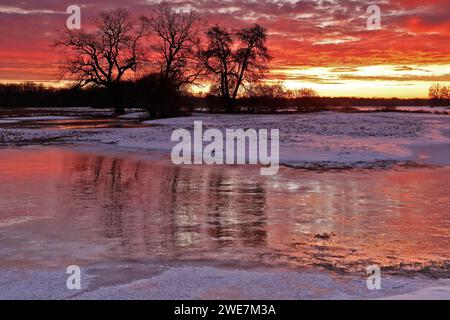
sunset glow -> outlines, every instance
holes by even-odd
[[[426,97],[431,83],[450,84],[450,2],[446,0],[419,1],[415,0],[384,0],[377,3],[381,9],[381,30],[367,30],[368,7],[373,1],[352,1],[348,0],[262,1],[187,1],[171,1],[179,10],[196,10],[209,24],[218,23],[234,29],[252,23],[258,23],[267,27],[269,35],[268,46],[274,58],[270,66],[269,81],[281,81],[289,88],[309,87],[324,96],[401,97]],[[51,45],[58,32],[64,29],[67,17],[66,9],[73,1],[21,1],[3,0],[0,7],[0,82],[41,81],[50,85],[62,85],[57,82],[60,57]],[[138,15],[149,12],[158,1],[109,1],[105,4],[86,0],[81,0],[77,2],[82,7],[82,21],[87,24],[101,11],[119,7],[127,8],[131,13]]]

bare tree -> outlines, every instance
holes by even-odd
[[[318,96],[317,92],[312,89],[308,88],[299,88],[301,89],[296,89],[288,91],[288,96],[289,98],[294,100],[297,104],[297,111],[300,112],[304,112],[317,107],[317,103],[315,103],[316,99]]]
[[[228,105],[231,98],[230,91],[230,79],[233,75],[233,66],[234,58],[232,50],[233,40],[231,33],[227,29],[216,25],[208,30],[207,34],[208,42],[208,47],[200,53],[200,58],[207,73],[213,77],[213,86],[215,86],[220,93],[220,96],[224,99],[226,104]]]
[[[441,88],[440,84],[434,84],[430,87],[429,92],[429,98],[433,100],[440,99],[441,99]]]
[[[262,82],[250,83],[245,89],[245,96],[259,106],[253,106],[253,110],[256,107],[269,107],[271,113],[276,113],[281,101],[286,99],[288,92],[281,81],[269,83]]]
[[[246,28],[244,28],[237,32],[237,36],[243,46],[236,51],[235,58],[237,70],[236,75],[237,77],[233,93],[233,99],[236,99],[241,85],[246,81],[258,81],[267,70],[267,64],[271,58],[265,45],[267,38],[266,29],[257,24],[256,25]]]
[[[209,29],[207,33],[208,44],[206,49],[201,52],[200,58],[205,69],[213,79],[212,79],[225,102],[228,111],[234,111],[234,103],[242,87],[249,83],[257,81],[262,78],[267,68],[267,64],[271,58],[265,45],[266,39],[266,29],[257,24],[251,27],[244,28],[233,34],[226,29],[217,25]],[[233,48],[237,46],[237,50]]]
[[[318,97],[318,96],[317,92],[312,89],[308,88],[299,88],[301,89],[297,89],[289,90],[288,95],[288,97],[294,99],[309,98]]]
[[[450,87],[438,84],[434,84],[430,87],[429,92],[429,97],[431,105],[448,105],[450,102]]]
[[[144,61],[144,53],[140,42],[144,35],[144,27],[142,21],[137,27],[132,21],[128,12],[122,8],[113,11],[101,13],[95,22],[96,28],[95,32],[75,31],[67,29],[55,43],[55,45],[66,49],[67,60],[63,69],[62,77],[72,80],[76,80],[79,87],[90,86],[106,87],[112,95],[116,113],[124,113],[124,108],[120,91],[120,84],[129,72],[135,72]]]
[[[450,87],[448,86],[442,86],[441,89],[441,93],[440,91],[441,97],[442,99],[446,99],[449,100],[450,98]]]
[[[200,18],[192,11],[186,13],[178,12],[168,3],[163,2],[154,10],[154,14],[149,17],[144,17],[147,28],[157,36],[159,40],[152,48],[160,57],[159,64],[160,72],[163,77],[178,87],[189,84],[195,84],[202,73],[198,67],[197,52],[200,41],[199,37],[203,24]]]

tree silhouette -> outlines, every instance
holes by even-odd
[[[129,72],[135,72],[144,61],[144,53],[140,41],[144,35],[144,25],[142,21],[138,26],[134,25],[128,12],[122,8],[113,11],[101,13],[95,22],[96,30],[90,33],[79,30],[72,30],[66,29],[54,45],[66,49],[67,59],[63,68],[62,77],[72,80],[76,80],[79,87],[91,86],[107,88],[110,92],[116,113],[120,114],[124,112],[123,100],[120,91],[120,83]]]
[[[429,98],[433,100],[440,99],[441,99],[441,88],[440,84],[434,84],[430,87],[429,92]]]
[[[429,91],[429,95],[430,103],[433,105],[448,105],[450,100],[450,87],[441,85],[439,84],[434,84],[430,87]]]
[[[266,39],[267,41],[266,29],[257,24],[256,23],[253,27],[244,28],[237,32],[237,36],[243,46],[236,51],[235,55],[235,59],[237,66],[237,78],[233,93],[233,99],[236,99],[240,88],[244,81],[257,81],[264,75],[267,70],[267,63],[271,58],[265,45]]]
[[[225,28],[216,25],[208,30],[207,34],[208,42],[207,48],[200,53],[200,58],[204,67],[209,75],[212,76],[213,85],[217,88],[221,95],[228,107],[231,98],[230,91],[230,79],[233,75],[232,71],[233,55],[232,51],[233,39],[231,33]]]
[[[152,46],[153,50],[157,53],[160,58],[158,62],[161,76],[178,87],[190,84],[195,84],[201,74],[201,70],[198,66],[197,53],[200,41],[200,34],[203,24],[200,18],[194,12],[182,13],[178,12],[169,4],[163,2],[154,10],[154,14],[149,17],[143,17],[148,29],[157,36],[158,42]]]
[[[265,44],[267,38],[266,33],[266,29],[257,24],[250,27],[244,28],[233,34],[225,28],[217,25],[209,29],[207,33],[207,37],[208,43],[206,49],[202,50],[200,57],[202,64],[209,75],[213,84],[213,89],[216,89],[224,101],[228,112],[235,112],[235,101],[242,87],[251,82],[256,81],[263,77],[267,68],[267,64],[271,57]],[[237,49],[233,48],[237,45]]]
[[[265,107],[269,107],[271,113],[275,113],[277,109],[281,105],[281,101],[287,97],[288,92],[281,82],[271,83],[264,83],[260,82],[258,83],[253,83],[248,86],[245,91],[246,92],[246,96],[249,100],[254,102],[253,109]]]

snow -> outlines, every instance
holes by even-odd
[[[78,133],[74,131],[60,130],[55,130],[29,129],[17,129],[13,128],[9,129],[0,128],[0,144],[19,144],[24,145],[29,144],[33,144],[37,141],[49,140],[56,139],[60,140],[63,139],[70,140],[75,138]]]
[[[101,144],[112,145],[117,148],[170,152],[176,142],[171,142],[171,134],[175,129],[184,128],[192,132],[194,121],[202,121],[204,129],[217,128],[223,132],[227,129],[280,129],[280,164],[298,167],[366,167],[393,161],[414,161],[417,153],[414,149],[420,146],[442,146],[450,143],[450,136],[444,135],[444,130],[450,129],[450,116],[444,115],[397,113],[356,113],[322,112],[323,113],[275,115],[223,115],[195,114],[189,117],[185,117],[146,121],[147,127],[135,128],[119,128],[75,130],[56,130],[0,128],[0,142],[26,144],[27,140],[42,139],[62,139],[66,142],[97,145]],[[33,117],[33,119],[43,119],[43,117]],[[137,112],[130,115],[136,117]]]
[[[150,146],[162,148],[172,146],[163,141],[169,141],[169,135],[175,128],[184,128],[191,130],[194,121],[202,121],[205,128],[212,127],[223,130],[227,128],[255,128],[280,129],[280,151],[281,163],[294,166],[307,166],[312,163],[320,163],[333,166],[338,165],[354,165],[358,163],[372,163],[378,161],[402,161],[411,160],[414,154],[411,147],[416,145],[434,143],[447,143],[450,139],[442,134],[442,129],[450,128],[450,118],[442,116],[396,113],[383,114],[377,113],[350,113],[325,112],[313,114],[295,115],[280,115],[276,116],[266,115],[214,115],[196,115],[192,117],[176,118],[151,121],[146,121],[147,124],[161,126],[154,129],[154,136],[146,143],[139,143],[140,139],[127,142],[134,146],[145,148]],[[118,145],[122,143],[119,138]]]
[[[411,292],[403,294],[396,295],[389,297],[383,299],[387,300],[450,300],[450,279],[441,279],[437,281],[436,286],[427,287]]]
[[[148,112],[131,112],[133,113],[129,113],[119,116],[119,118],[124,119],[141,119],[148,118]]]
[[[417,111],[422,112],[432,112],[430,113],[439,112],[450,112],[450,108],[448,107],[423,107],[413,106],[411,107],[396,107],[396,110],[404,111],[408,111],[417,112]]]
[[[416,112],[418,113],[425,112],[429,113],[442,112],[450,112],[450,107],[441,107],[419,106],[397,106],[393,107],[385,106],[374,107],[368,106],[354,106],[356,107],[351,107],[362,111],[371,111],[382,110],[386,108],[391,108],[398,111]],[[334,107],[337,108],[343,108],[341,107]]]
[[[176,300],[181,299],[186,300],[219,299],[245,300],[249,299],[264,300],[353,299],[391,299],[424,298],[449,299],[449,281],[444,279],[436,280],[413,277],[387,276],[383,277],[381,290],[367,290],[365,275],[356,275],[334,274],[325,270],[315,270],[304,268],[295,270],[291,269],[255,267],[251,268],[239,267],[232,268],[206,264],[150,260],[150,261],[129,263],[118,261],[108,261],[82,267],[82,290],[68,291],[66,285],[67,276],[65,272],[66,266],[38,269],[0,269],[0,299],[6,300],[23,299],[71,299],[94,300],[99,299],[158,300],[163,299]]]

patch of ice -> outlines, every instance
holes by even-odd
[[[119,116],[119,118],[124,119],[141,119],[148,118],[148,112],[132,112],[134,113],[129,113]]]
[[[19,122],[18,120],[2,119],[0,119],[0,124],[4,124],[15,123]]]
[[[38,217],[28,216],[24,216],[22,217],[16,217],[9,219],[1,221],[0,222],[0,228],[3,227],[8,227],[12,225],[19,224],[31,221],[37,220],[41,220],[46,218],[48,217]]]
[[[2,120],[10,120],[18,122],[25,121],[37,121],[64,120],[70,120],[79,119],[75,117],[63,116],[31,116],[29,117],[21,117],[7,118]]]

